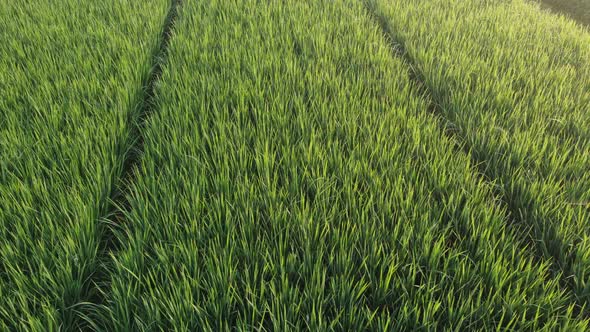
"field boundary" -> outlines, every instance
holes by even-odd
[[[151,68],[142,87],[136,111],[132,112],[129,120],[128,141],[122,161],[122,169],[116,180],[115,188],[110,195],[107,213],[100,217],[100,222],[105,224],[97,257],[99,268],[88,282],[91,283],[91,289],[85,302],[81,303],[81,308],[76,312],[89,328],[96,330],[100,329],[99,323],[107,309],[105,305],[108,287],[110,283],[110,257],[119,250],[120,246],[115,235],[115,231],[126,219],[125,213],[131,209],[128,195],[130,186],[135,180],[144,149],[143,129],[151,114],[157,111],[158,106],[157,99],[157,85],[161,78],[168,56],[170,42],[173,36],[175,24],[179,13],[179,8],[182,4],[182,0],[170,0],[169,9],[160,33],[158,45],[151,54]]]
[[[532,2],[535,4],[539,4],[542,9],[547,10],[550,14],[554,15],[563,16],[569,19],[574,21],[578,24],[583,28],[590,30],[590,6],[583,8],[581,4],[576,8],[574,3],[565,2],[558,2],[554,0],[538,0]]]
[[[466,153],[473,163],[472,172],[486,183],[491,184],[492,195],[499,207],[506,210],[508,225],[517,237],[522,237],[522,244],[533,249],[532,258],[538,262],[549,259],[550,265],[549,270],[553,277],[559,277],[559,282],[562,289],[572,296],[572,302],[575,306],[575,314],[582,312],[587,312],[588,308],[578,302],[570,276],[566,275],[569,270],[569,262],[561,262],[553,254],[544,252],[529,235],[534,227],[526,220],[530,217],[523,216],[518,206],[512,204],[496,183],[495,179],[489,175],[487,171],[488,165],[487,161],[475,157],[470,151],[470,146],[457,131],[454,124],[448,120],[441,105],[437,103],[436,95],[425,82],[425,77],[416,68],[416,64],[407,51],[404,45],[390,28],[387,23],[385,18],[377,12],[376,4],[371,0],[363,0],[365,11],[377,25],[384,38],[389,44],[392,56],[399,58],[408,66],[410,78],[421,95],[425,97],[428,104],[427,111],[436,121],[443,134],[453,142],[456,149]],[[558,241],[554,228],[549,225],[544,225],[552,235],[553,241]],[[560,246],[564,245],[560,242]]]

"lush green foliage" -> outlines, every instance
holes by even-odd
[[[541,11],[538,6],[522,1],[377,0],[372,3],[391,36],[403,45],[421,78],[440,106],[442,114],[454,127],[488,177],[497,181],[498,191],[509,208],[514,225],[529,232],[530,243],[542,257],[553,258],[554,269],[573,290],[581,306],[587,306],[590,292],[590,111],[590,35],[573,23]]]
[[[267,1],[236,0],[182,1],[169,44],[159,44],[171,0],[116,1],[17,0],[0,5],[0,78],[0,329],[43,330],[313,330],[587,330],[590,289],[590,35],[578,25],[520,0],[309,0]],[[163,72],[149,77],[153,61],[163,62]],[[136,164],[129,162],[130,150],[141,152]],[[153,112],[143,114],[142,105],[153,102]],[[164,61],[158,46],[168,47]]]
[[[0,176],[0,330],[15,328],[43,330],[74,327],[81,322],[79,313],[84,311],[84,302],[95,296],[91,279],[98,269],[97,255],[104,237],[103,219],[108,211],[108,202],[121,171],[124,156],[134,138],[129,136],[129,128],[143,99],[142,85],[150,70],[151,54],[156,49],[168,6],[166,0],[122,1],[35,0],[0,1]]]
[[[125,226],[117,233],[122,247],[116,258],[104,321],[110,329],[183,330],[265,329],[270,330],[336,330],[445,328],[466,329],[518,328],[523,329],[562,328],[581,329],[587,325],[572,315],[572,299],[549,273],[548,264],[534,258],[514,232],[504,229],[508,221],[504,210],[496,205],[491,186],[474,173],[469,157],[441,132],[440,124],[428,113],[428,100],[419,96],[404,62],[393,54],[389,44],[360,1],[294,2],[209,1],[183,3],[157,96],[159,110],[149,120],[144,132],[145,150],[132,190]]]

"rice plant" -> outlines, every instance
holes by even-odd
[[[285,2],[213,1],[183,3],[156,98],[158,111],[149,120],[144,131],[145,149],[132,186],[124,225],[117,233],[121,249],[115,256],[103,319],[95,324],[109,330],[320,330],[535,329],[586,329],[588,321],[576,314],[572,297],[550,273],[548,260],[535,258],[528,244],[506,226],[509,222],[506,210],[496,203],[492,186],[476,173],[469,157],[441,130],[442,125],[428,111],[429,101],[416,89],[406,63],[393,53],[381,30],[359,1],[289,1]]]
[[[232,0],[120,0],[107,2],[84,0],[20,0],[0,2],[0,226],[0,330],[201,331],[552,330],[587,331],[590,293],[590,33],[581,25],[524,0],[301,0],[270,1]]]
[[[520,0],[508,1],[395,1],[376,0],[368,2],[392,39],[401,44],[419,77],[440,107],[439,113],[449,121],[484,173],[498,185],[497,191],[509,210],[514,226],[527,232],[530,244],[539,257],[551,258],[555,275],[561,275],[563,285],[573,291],[579,307],[587,310],[590,288],[590,127],[590,35],[573,22],[540,10],[538,5]]]
[[[129,132],[143,98],[143,83],[148,74],[169,4],[167,0],[130,1],[124,0],[107,2],[87,0],[0,1],[0,193],[0,330],[68,330],[84,326],[83,314],[97,294],[94,280],[99,270],[101,249],[105,236],[105,221],[109,213],[109,199],[116,191],[115,187],[123,166],[123,161],[134,139]]]

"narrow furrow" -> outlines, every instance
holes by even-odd
[[[96,330],[104,329],[100,320],[104,313],[105,291],[110,285],[112,257],[116,255],[121,245],[115,235],[116,230],[122,228],[126,220],[126,215],[131,207],[129,201],[129,188],[135,180],[138,170],[141,166],[140,161],[143,153],[144,139],[142,132],[146,121],[149,119],[150,115],[158,110],[157,93],[158,85],[163,69],[167,62],[169,44],[174,32],[174,26],[182,0],[171,0],[169,10],[163,25],[159,39],[159,44],[151,56],[152,68],[143,85],[143,94],[139,110],[129,118],[130,128],[127,141],[131,144],[126,148],[123,158],[123,167],[116,186],[110,196],[108,212],[101,218],[107,226],[103,235],[98,252],[97,259],[99,263],[99,267],[90,280],[93,286],[87,295],[87,301],[81,304],[78,313],[83,320]]]
[[[125,213],[130,208],[127,195],[129,186],[133,183],[137,172],[137,168],[140,167],[140,160],[143,153],[144,139],[142,132],[146,121],[153,112],[157,111],[158,103],[156,98],[157,90],[157,86],[168,57],[168,46],[173,35],[174,24],[178,14],[178,8],[181,4],[182,0],[171,0],[170,8],[161,33],[159,46],[152,55],[152,69],[144,85],[144,93],[142,99],[140,110],[130,119],[131,127],[129,135],[131,143],[124,156],[123,169],[119,179],[117,188],[113,192],[111,196],[109,213],[106,214],[103,219],[109,221],[111,226],[117,228],[125,219]],[[102,253],[108,256],[110,252],[115,252],[119,246],[110,235],[105,237]]]

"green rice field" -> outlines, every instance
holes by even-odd
[[[15,0],[0,2],[0,232],[0,331],[587,331],[590,327],[590,30],[581,12],[590,7],[580,0],[562,0],[562,7],[526,0],[111,0]]]

